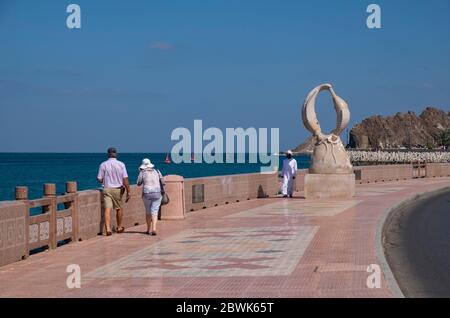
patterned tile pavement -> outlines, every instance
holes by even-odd
[[[238,217],[263,217],[284,216],[289,217],[312,216],[334,216],[362,202],[358,200],[339,201],[333,200],[324,200],[320,202],[310,202],[294,200],[291,201],[287,200],[283,200],[285,201],[272,203],[265,206],[252,209],[239,213],[227,216],[231,218]]]
[[[26,260],[0,268],[0,297],[245,297],[397,297],[383,272],[381,289],[369,289],[366,283],[368,276],[367,267],[372,264],[380,264],[382,260],[377,252],[377,228],[387,209],[401,201],[416,194],[450,185],[450,178],[437,178],[358,185],[356,197],[352,200],[315,201],[303,199],[302,194],[298,192],[293,199],[272,198],[247,201],[190,213],[185,221],[160,222],[157,237],[144,236],[144,226],[127,229],[127,233],[110,237],[99,237],[86,241],[68,245],[53,251],[36,254]],[[82,272],[82,285],[80,289],[68,289],[66,285],[67,274],[66,269],[68,264],[78,264]]]
[[[361,186],[357,188],[357,195],[376,196],[382,195],[406,189],[404,188],[406,187],[401,187],[389,186],[377,189],[372,186]]]
[[[195,229],[182,231],[182,232],[100,268],[86,275],[86,277],[99,278],[148,277],[175,277],[179,276],[196,277],[205,277],[216,276],[225,277],[248,276],[267,276],[271,275],[282,276],[291,274],[317,231],[317,227],[308,226],[298,227],[284,226],[282,227],[262,227]]]

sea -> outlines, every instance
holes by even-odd
[[[100,163],[107,159],[105,153],[0,153],[0,201],[15,200],[15,186],[27,186],[29,191],[29,199],[36,199],[42,197],[44,183],[56,183],[58,195],[64,193],[66,181],[77,181],[79,190],[97,189],[101,186],[95,181]],[[138,174],[138,168],[143,158],[149,158],[161,172],[163,175],[174,174],[189,178],[228,175],[259,172],[262,166],[267,166],[260,163],[215,163],[211,164],[194,162],[177,164],[173,163],[165,164],[166,153],[121,153],[118,158],[126,164],[131,184],[135,184]],[[308,155],[295,156],[300,170],[309,166],[310,159]],[[280,161],[285,157],[279,157]]]

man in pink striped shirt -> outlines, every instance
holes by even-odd
[[[127,194],[126,199],[126,203],[130,198],[130,189],[126,167],[124,163],[117,160],[117,150],[114,148],[108,148],[108,155],[109,159],[101,164],[99,170],[97,178],[98,182],[102,183],[103,187],[102,195],[105,212],[105,219],[106,233],[108,236],[112,234],[110,224],[110,215],[111,209],[116,209],[117,227],[117,233],[121,233],[125,230],[122,224],[123,215],[122,206],[122,196],[125,189]]]

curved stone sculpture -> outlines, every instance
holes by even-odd
[[[347,103],[334,92],[331,84],[322,84],[313,89],[308,95],[304,103],[302,111],[302,119],[306,129],[310,131],[315,139],[314,149],[309,170],[309,174],[349,174],[353,172],[351,163],[339,136],[348,125],[350,118],[350,112]],[[336,128],[329,134],[323,134],[321,130],[320,125],[315,112],[315,104],[317,96],[322,90],[326,90],[331,93],[337,117]]]

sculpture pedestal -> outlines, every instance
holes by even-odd
[[[352,172],[351,174],[306,174],[305,179],[304,191],[304,195],[306,199],[341,199],[352,198],[355,194],[355,176]]]

